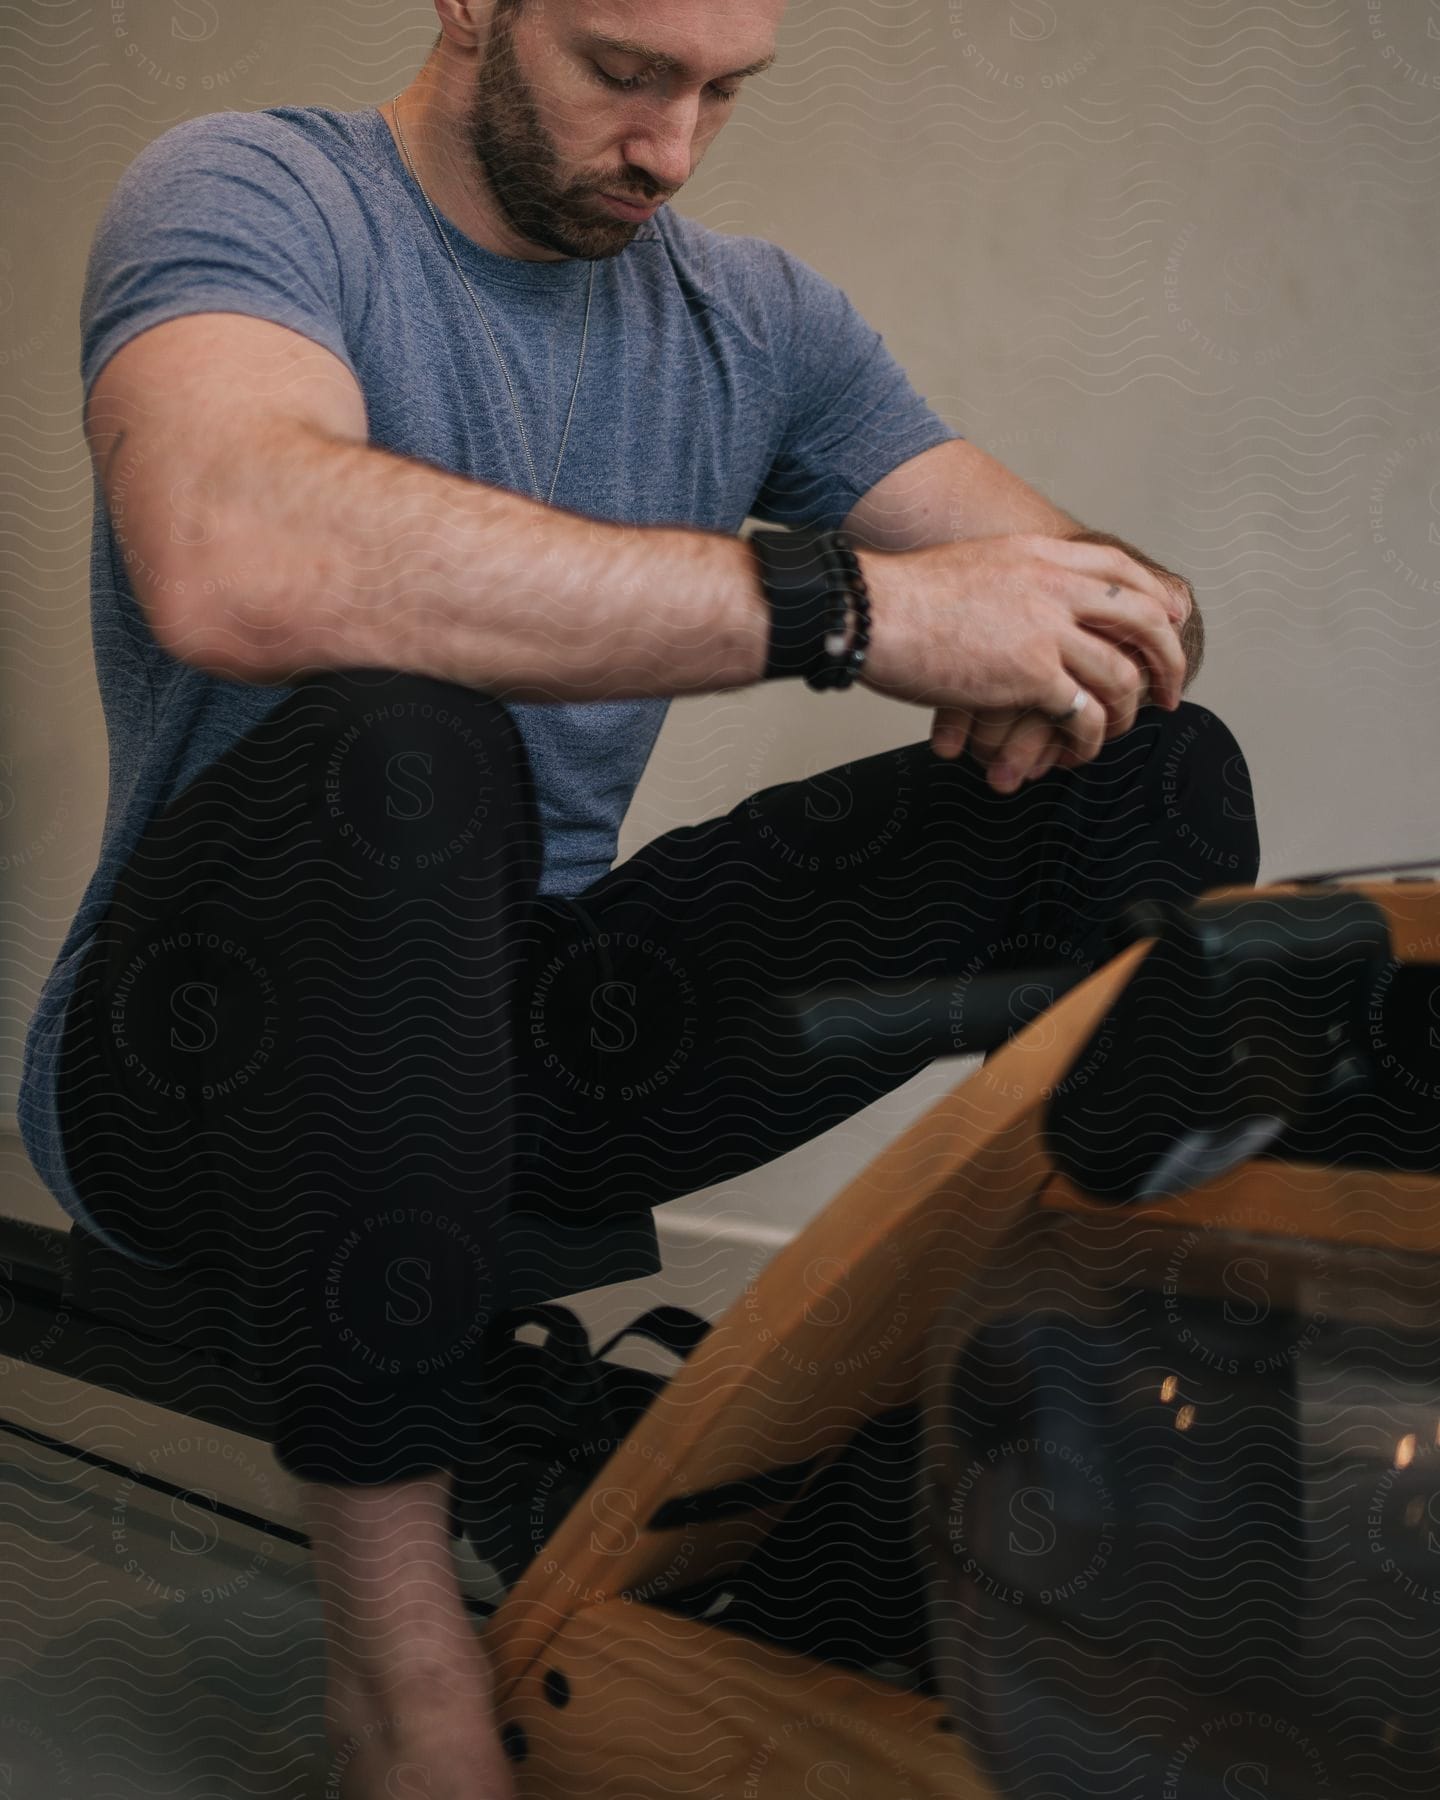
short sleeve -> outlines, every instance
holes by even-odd
[[[81,305],[81,371],[86,403],[100,370],[124,344],[154,326],[185,314],[232,311],[278,323],[316,341],[356,371],[346,340],[346,310],[361,298],[348,292],[334,234],[336,206],[344,206],[347,192],[324,155],[283,122],[258,113],[225,112],[185,121],[153,140],[127,167],[108,200],[92,241]]]
[[[874,330],[840,288],[790,253],[777,249],[778,300],[789,313],[789,330],[774,335],[781,354],[774,378],[786,421],[771,469],[751,510],[754,517],[787,526],[814,525],[829,529],[840,526],[858,501],[889,473],[923,451],[961,436],[932,410]]]

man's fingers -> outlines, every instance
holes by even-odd
[[[1166,617],[1160,617],[1136,595],[1121,591],[1116,595],[1097,585],[1074,610],[1076,624],[1109,641],[1111,649],[1120,649],[1127,659],[1148,673],[1150,697],[1163,706],[1180,700],[1186,669],[1185,654],[1177,633]],[[1112,658],[1107,688],[1118,696],[1131,676]]]
[[[995,759],[1014,725],[1025,716],[1028,709],[1018,708],[996,708],[975,712],[968,744],[972,754],[984,766],[988,767]]]
[[[932,752],[952,761],[963,754],[969,742],[974,715],[962,709],[940,708],[935,711],[930,740]]]
[[[1091,690],[1087,682],[1083,656],[1072,666],[1067,653],[1067,663],[1056,673],[1049,698],[1042,709],[1048,723],[1054,726],[1062,743],[1075,752],[1080,761],[1087,762],[1100,753],[1106,739],[1109,716],[1106,706]],[[1080,710],[1072,711],[1078,700]]]
[[[1180,624],[1189,611],[1188,597],[1180,595],[1174,583],[1168,582],[1124,552],[1110,547],[1061,538],[1044,540],[1055,561],[1079,573],[1088,574],[1107,586],[1116,583],[1159,602],[1173,623]]]
[[[1149,703],[1152,685],[1149,671],[1116,644],[1084,628],[1079,628],[1066,636],[1061,648],[1066,668],[1095,699],[1107,714],[1106,739],[1112,739],[1123,735],[1133,728],[1140,707]]]
[[[1043,772],[1066,741],[1063,727],[1054,726],[1043,713],[1032,711],[1019,716],[1011,725],[990,767],[991,785],[1008,792]]]

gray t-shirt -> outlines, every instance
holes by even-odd
[[[378,109],[279,108],[217,113],[177,124],[148,146],[121,176],[94,236],[81,309],[84,397],[110,356],[146,329],[186,313],[237,312],[277,322],[327,347],[350,368],[364,394],[372,444],[493,485],[534,494],[514,412],[492,345]],[[663,207],[620,256],[597,263],[585,366],[554,505],[601,520],[737,532],[748,515],[784,525],[839,525],[862,495],[901,463],[959,434],[934,414],[842,291],[788,252],[760,238],[719,234]],[[54,1083],[63,1016],[78,964],[108,903],[115,878],[153,815],[290,691],[224,681],[176,661],[157,645],[130,588],[97,480],[91,562],[93,646],[110,747],[110,795],[97,865],[27,1032],[19,1105],[21,1134],[38,1173],[70,1215],[92,1226],[63,1164]],[[620,825],[667,713],[665,698],[512,707],[534,769],[544,833],[542,892],[578,895],[611,867]],[[591,263],[517,261],[479,247],[439,216],[506,361],[543,492],[549,492],[574,382]]]

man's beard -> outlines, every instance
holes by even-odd
[[[467,120],[471,148],[507,223],[523,239],[568,257],[596,260],[617,256],[633,241],[640,224],[608,218],[592,197],[598,190],[591,183],[568,189],[559,176],[559,158],[540,121],[534,95],[519,68],[513,40],[514,19],[497,10]],[[614,185],[633,193],[636,185],[621,178]]]

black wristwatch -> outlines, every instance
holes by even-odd
[[[759,530],[750,537],[762,586],[771,610],[771,639],[763,681],[802,677],[813,690],[849,689],[866,660],[870,639],[870,604],[868,590],[851,540],[845,532],[806,527],[796,530]]]

